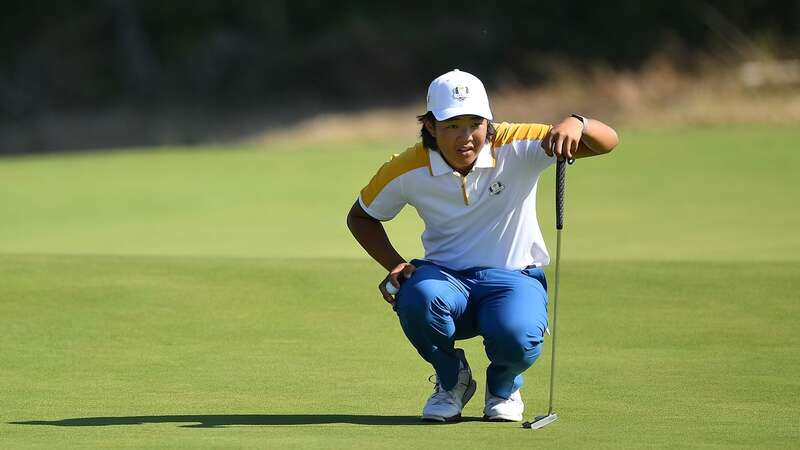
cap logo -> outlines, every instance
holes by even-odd
[[[464,85],[460,86],[457,86],[453,88],[453,96],[456,100],[463,101],[471,96],[470,95],[470,94],[468,86],[462,86]]]

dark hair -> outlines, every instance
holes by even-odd
[[[431,135],[425,126],[425,122],[430,121],[434,126],[437,121],[431,110],[422,115],[417,116],[417,120],[422,124],[420,133],[423,144],[425,147],[438,152],[439,150],[435,137]],[[490,141],[495,137],[496,130],[491,120],[488,120],[486,139],[486,143]]]

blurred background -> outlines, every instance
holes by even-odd
[[[283,140],[413,139],[417,130],[414,114],[423,113],[426,85],[436,76],[455,67],[475,73],[487,83],[498,120],[550,121],[573,111],[604,118],[617,126],[640,127],[723,124],[799,124],[800,115],[800,0],[635,2],[630,0],[541,2],[526,1],[482,2],[415,2],[389,3],[359,0],[333,2],[273,0],[254,1],[174,0],[105,0],[87,1],[7,0],[0,16],[0,155],[73,150]]]

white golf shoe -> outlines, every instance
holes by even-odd
[[[438,377],[436,383],[433,394],[428,399],[422,411],[422,419],[428,421],[447,422],[460,420],[463,408],[472,397],[476,390],[476,383],[472,376],[470,368],[464,357],[463,349],[456,349],[462,362],[462,366],[459,371],[457,385],[449,391],[444,390],[441,386]]]
[[[507,399],[491,394],[487,385],[484,415],[485,419],[493,421],[522,421],[523,417],[524,405],[519,390],[517,390]]]

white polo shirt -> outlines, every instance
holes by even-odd
[[[505,122],[495,125],[497,133],[480,151],[473,169],[465,176],[452,169],[438,152],[427,149],[420,142],[384,164],[360,194],[359,203],[366,213],[378,220],[385,221],[394,218],[406,204],[413,206],[426,225],[421,238],[425,252],[425,259],[453,270],[461,270],[473,267],[491,267],[517,270],[530,265],[543,266],[549,264],[549,256],[536,218],[536,192],[539,173],[555,162],[555,157],[547,157],[540,143],[552,127],[540,124],[510,124]]]

